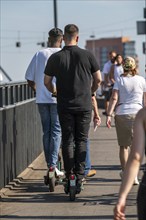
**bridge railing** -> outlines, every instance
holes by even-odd
[[[2,188],[15,178],[26,168],[30,165],[37,156],[41,153],[43,149],[42,140],[42,130],[41,125],[40,118],[35,100],[35,95],[33,91],[28,87],[27,82],[14,82],[7,84],[1,84],[0,87],[0,188]]]
[[[35,97],[35,94],[33,90],[28,86],[27,81],[20,81],[18,82],[1,83],[0,86],[0,107],[4,107],[10,105],[12,105],[19,102],[30,99],[31,98]]]

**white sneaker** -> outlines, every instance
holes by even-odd
[[[55,171],[57,176],[64,176],[64,172],[59,170],[58,169],[56,166]]]
[[[134,181],[134,185],[139,185],[138,177],[136,176]]]

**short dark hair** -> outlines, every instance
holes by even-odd
[[[64,30],[64,34],[68,36],[72,37],[79,33],[79,28],[74,24],[69,24],[65,26]]]
[[[48,38],[48,46],[52,46],[53,48],[54,44],[55,44],[63,38],[63,31],[61,29],[57,28],[55,28],[51,29],[48,33],[49,37]]]
[[[123,56],[121,54],[117,54],[115,59],[117,59],[119,56],[122,57],[123,60]]]
[[[109,52],[109,56],[110,55],[113,53],[117,54],[116,51],[113,50]]]
[[[51,29],[48,33],[49,37],[56,37],[63,36],[63,31],[61,29],[57,28],[55,28]]]

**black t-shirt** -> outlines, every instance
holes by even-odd
[[[54,54],[52,54],[48,60],[44,73],[47,75],[56,77],[57,97],[58,109],[61,110],[85,111],[91,110],[92,109],[91,98],[91,92],[92,74],[97,71],[99,70],[99,66],[96,60],[93,55],[89,51],[82,49],[77,46],[65,46],[62,50]]]

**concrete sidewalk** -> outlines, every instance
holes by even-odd
[[[16,179],[3,189],[1,191],[2,198],[1,203],[1,220],[5,219],[8,220],[16,219],[14,220],[22,219],[26,220],[41,219],[45,220],[50,219],[60,220],[61,219],[82,219],[89,220],[93,219],[104,220],[113,220],[113,208],[117,200],[117,195],[121,181],[119,174],[120,170],[118,152],[119,148],[118,147],[114,125],[111,129],[107,129],[105,125],[105,118],[101,112],[102,124],[94,133],[93,126],[91,123],[90,136],[90,142],[92,167],[98,172],[94,177],[88,179],[85,185],[85,189],[78,195],[75,202],[70,202],[69,196],[65,194],[62,185],[58,185],[53,193],[48,192],[48,187],[44,185],[43,177],[46,173],[46,167],[43,153]],[[138,186],[133,186],[127,202],[127,207],[126,212],[127,216],[127,220],[137,220],[136,207],[136,197]]]

